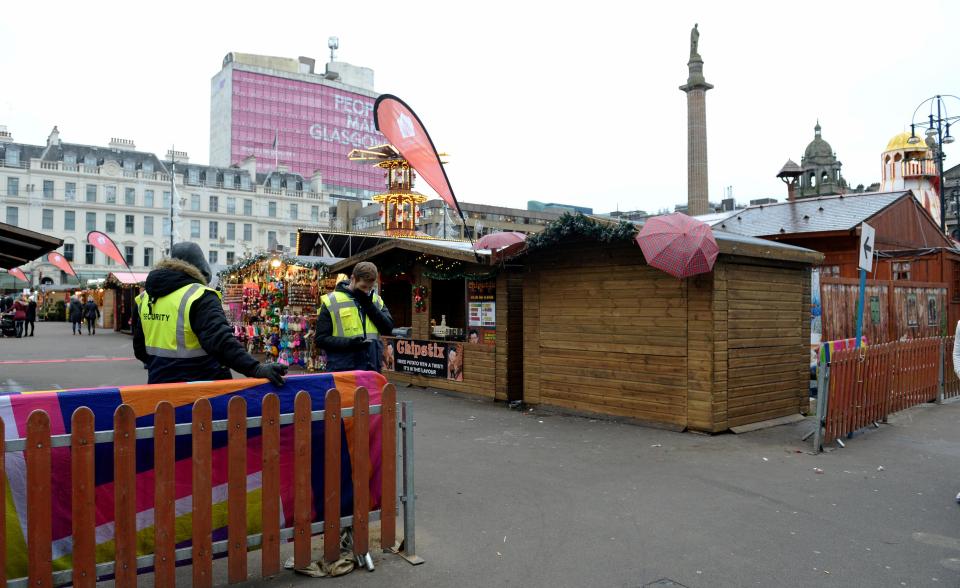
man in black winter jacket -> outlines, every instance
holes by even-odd
[[[327,356],[327,371],[334,372],[357,370],[381,371],[383,347],[378,335],[391,335],[393,328],[393,320],[388,310],[374,289],[378,275],[377,267],[371,262],[360,262],[355,267],[349,282],[343,281],[337,285],[335,291],[322,297],[318,316],[315,340],[317,347],[324,350]]]
[[[174,244],[170,257],[158,262],[145,281],[145,292],[138,296],[137,312],[133,313],[132,327],[135,356],[148,367],[148,384],[209,380],[232,379],[231,369],[249,377],[266,378],[278,386],[283,384],[287,368],[278,364],[262,364],[249,354],[237,340],[224,314],[220,298],[215,291],[206,287],[211,277],[211,271],[199,246],[191,242]],[[178,310],[187,316],[178,316]]]

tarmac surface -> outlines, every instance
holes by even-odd
[[[402,388],[401,399],[413,401],[416,417],[417,551],[427,562],[414,568],[396,555],[375,553],[376,572],[356,571],[344,578],[317,580],[284,572],[276,578],[243,585],[286,586],[323,582],[346,586],[485,587],[489,586],[566,587],[644,586],[885,587],[913,586],[960,587],[960,507],[954,499],[960,489],[960,403],[921,406],[891,417],[890,423],[848,439],[846,447],[814,456],[800,438],[813,424],[809,421],[738,435],[707,436],[672,432],[603,420],[508,409],[503,405],[415,388]],[[95,336],[70,337],[68,325],[39,323],[36,338],[0,340],[0,387],[11,391],[144,383],[147,374],[132,356],[129,336],[103,332]],[[217,561],[218,585],[226,585],[225,561]],[[181,585],[189,585],[189,568],[181,568]],[[253,552],[249,572],[256,574],[260,567]],[[152,576],[142,576],[142,585],[151,585]]]

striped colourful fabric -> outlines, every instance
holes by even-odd
[[[635,239],[641,248],[648,265],[655,267],[679,279],[711,271],[718,255],[719,249],[711,228],[707,224],[681,213],[676,213],[648,219]]]
[[[285,386],[278,388],[261,380],[238,380],[25,393],[0,396],[0,417],[5,423],[7,440],[25,437],[27,419],[33,410],[45,410],[51,418],[51,434],[70,434],[70,418],[76,408],[87,405],[94,413],[96,431],[113,429],[113,413],[122,403],[133,407],[137,427],[152,426],[155,405],[163,399],[174,404],[177,423],[191,422],[193,403],[203,397],[210,400],[214,420],[226,420],[229,399],[241,395],[247,402],[249,416],[260,416],[262,397],[271,391],[279,396],[281,413],[293,413],[295,395],[303,389],[312,395],[312,410],[323,410],[326,391],[334,387],[340,390],[343,408],[352,407],[356,387],[367,387],[371,405],[379,404],[385,379],[374,371],[290,376]],[[26,516],[27,479],[23,452],[9,452],[4,456],[7,470],[6,514],[7,578],[15,578],[27,575]],[[72,544],[70,447],[52,448],[52,478],[53,566],[55,571],[71,568]],[[97,443],[95,453],[97,562],[113,561],[114,548],[113,443]],[[153,517],[154,498],[153,439],[138,439],[136,445],[137,555],[152,554],[154,538]],[[176,546],[189,546],[191,534],[192,482],[191,439],[188,434],[177,437],[175,473]],[[227,538],[227,432],[213,432],[213,541]],[[247,470],[248,534],[262,530],[260,505],[261,461],[260,429],[248,429]],[[293,521],[293,426],[281,427],[280,450],[281,525],[288,528]],[[314,521],[322,519],[324,488],[323,462],[324,423],[313,422],[312,480]],[[346,419],[341,434],[341,512],[344,517],[352,513],[352,419]],[[378,414],[371,417],[369,441],[372,461],[369,484],[372,510],[380,506],[380,459],[382,440]]]

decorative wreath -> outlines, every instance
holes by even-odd
[[[428,292],[427,287],[421,285],[414,288],[414,302],[415,312],[420,313],[426,312],[426,299]]]

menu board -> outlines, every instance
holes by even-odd
[[[477,282],[471,280],[468,284],[468,333],[467,342],[475,344],[496,344],[496,281]]]

